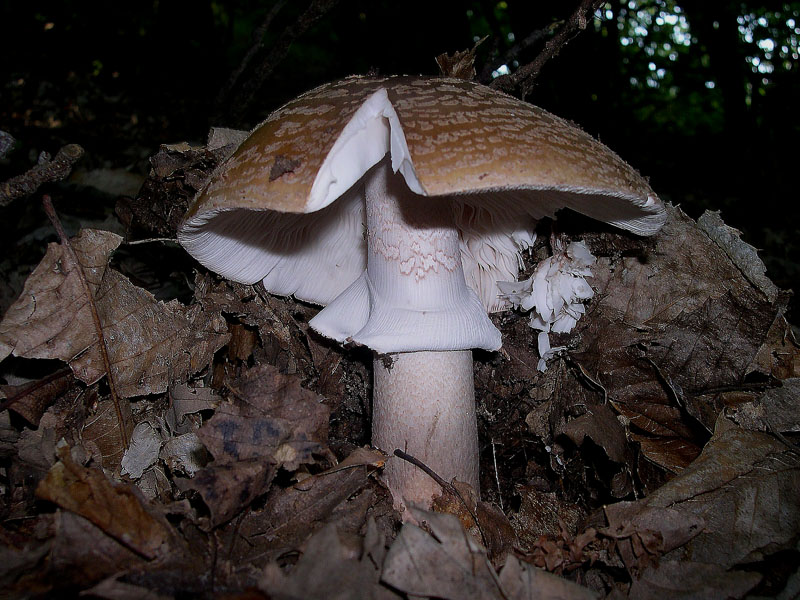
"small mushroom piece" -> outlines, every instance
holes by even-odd
[[[665,221],[665,209],[645,180],[609,149],[575,127],[545,111],[487,87],[460,79],[407,77],[353,78],[321,86],[286,104],[255,129],[232,156],[220,166],[197,197],[179,230],[178,239],[199,262],[228,278],[248,284],[262,281],[267,290],[326,306],[310,323],[315,330],[338,341],[362,344],[374,349],[373,443],[390,454],[398,447],[419,459],[447,480],[456,478],[479,490],[477,431],[471,349],[499,350],[502,338],[486,313],[510,307],[496,282],[516,280],[522,263],[519,253],[533,243],[535,222],[565,206],[640,235],[653,235]],[[383,475],[397,502],[427,505],[440,490],[435,482],[414,465],[390,459]]]

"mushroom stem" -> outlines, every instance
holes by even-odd
[[[375,362],[373,410],[373,444],[390,454],[398,448],[412,454],[448,481],[455,478],[478,488],[477,432],[471,348],[498,349],[501,345],[500,334],[487,315],[478,295],[466,284],[452,201],[447,198],[432,198],[412,193],[402,175],[393,173],[387,158],[365,174],[364,185],[366,209],[367,261],[365,272],[310,322],[311,327],[325,336],[368,346],[379,355]],[[394,458],[387,462],[385,477],[399,507],[409,502],[429,506],[434,495],[442,493],[437,484],[418,468]],[[388,355],[393,365],[385,367],[381,355]]]
[[[414,456],[448,482],[454,478],[467,483],[479,492],[478,444],[471,350],[444,352],[409,352],[390,355],[391,366],[379,356],[374,360],[373,444],[389,453],[398,448]],[[411,463],[395,458],[389,458],[384,471],[384,479],[398,503],[428,506],[434,496],[442,493],[440,486],[428,475]]]
[[[460,246],[451,203],[447,200],[427,198],[410,192],[402,177],[391,172],[387,160],[368,175],[365,183],[367,234],[367,271],[372,301],[371,323],[386,334],[364,335],[376,340],[387,336],[395,346],[387,367],[379,355],[374,362],[373,444],[391,454],[397,447],[415,456],[447,481],[457,478],[470,484],[478,492],[478,445],[471,348],[477,343],[463,338],[485,329],[490,340],[496,332],[476,295],[466,284],[461,259]],[[419,468],[398,459],[390,459],[383,475],[399,506],[412,503],[428,507],[434,496],[442,493],[437,483]],[[366,334],[372,327],[368,325],[354,339]],[[367,343],[381,353],[381,344]]]

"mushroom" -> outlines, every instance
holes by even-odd
[[[460,79],[409,77],[352,77],[318,87],[288,103],[269,116],[214,173],[189,210],[177,234],[181,243],[201,264],[226,277],[249,285],[261,281],[267,291],[326,306],[309,323],[314,330],[339,342],[359,343],[374,350],[373,444],[389,453],[399,448],[418,458],[447,481],[458,479],[479,490],[477,429],[471,349],[499,350],[502,336],[486,314],[509,307],[496,282],[516,280],[522,264],[520,252],[533,243],[535,222],[565,206],[639,235],[653,235],[665,221],[665,209],[645,180],[613,152],[582,131],[546,111],[476,83]],[[420,469],[403,461],[389,459],[383,475],[397,502],[427,505],[442,490]]]

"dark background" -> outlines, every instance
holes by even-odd
[[[182,0],[119,3],[63,0],[59,2],[5,2],[0,5],[0,127],[19,140],[16,149],[0,163],[0,182],[29,168],[41,151],[55,152],[65,143],[80,143],[87,151],[82,168],[122,168],[144,175],[159,144],[183,141],[202,144],[210,124],[249,128],[283,102],[320,83],[356,73],[437,74],[435,55],[470,48],[479,37],[490,36],[479,48],[476,63],[479,79],[487,84],[503,64],[511,72],[533,60],[549,37],[577,6],[577,2],[489,1],[422,1],[339,0],[301,34],[306,9],[326,3],[297,0],[281,2]],[[545,66],[527,100],[575,122],[608,145],[645,175],[659,194],[697,218],[706,207],[721,211],[727,223],[743,231],[745,240],[761,249],[770,275],[782,288],[794,288],[800,276],[796,174],[798,167],[800,2],[720,2],[655,0],[607,3],[587,29]],[[263,43],[234,87],[225,84],[253,44],[252,34],[274,7],[278,11],[262,37]],[[541,40],[508,56],[513,47],[535,31],[546,33]],[[250,85],[262,72],[264,85]],[[19,221],[17,230],[35,226]],[[279,50],[292,40],[285,54]]]

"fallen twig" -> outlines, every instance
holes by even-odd
[[[231,117],[238,119],[250,105],[267,78],[288,53],[292,43],[322,17],[336,4],[339,0],[313,0],[296,22],[285,29],[259,66],[256,67],[253,75],[249,77],[234,96],[234,100],[228,112]]]
[[[61,148],[52,160],[45,152],[40,156],[39,163],[23,174],[12,178],[0,185],[0,207],[7,206],[17,198],[32,194],[44,183],[60,181],[66,178],[70,173],[74,165],[84,154],[83,148],[76,144],[70,144]]]
[[[115,381],[112,374],[109,356],[102,325],[93,295],[81,266],[53,206],[51,199],[48,195],[43,195],[43,204],[45,212],[56,230],[67,255],[74,265],[90,309],[98,338],[99,347],[103,361],[112,401],[116,412],[120,430],[120,435],[125,451],[129,446],[129,442],[119,398],[116,391]]]
[[[559,53],[561,49],[587,27],[594,13],[604,4],[604,0],[581,0],[580,4],[566,22],[552,38],[546,42],[544,48],[531,63],[523,66],[512,74],[499,77],[492,81],[490,87],[510,91],[517,88],[521,88],[521,95],[524,99],[531,91],[537,78],[545,64]]]

